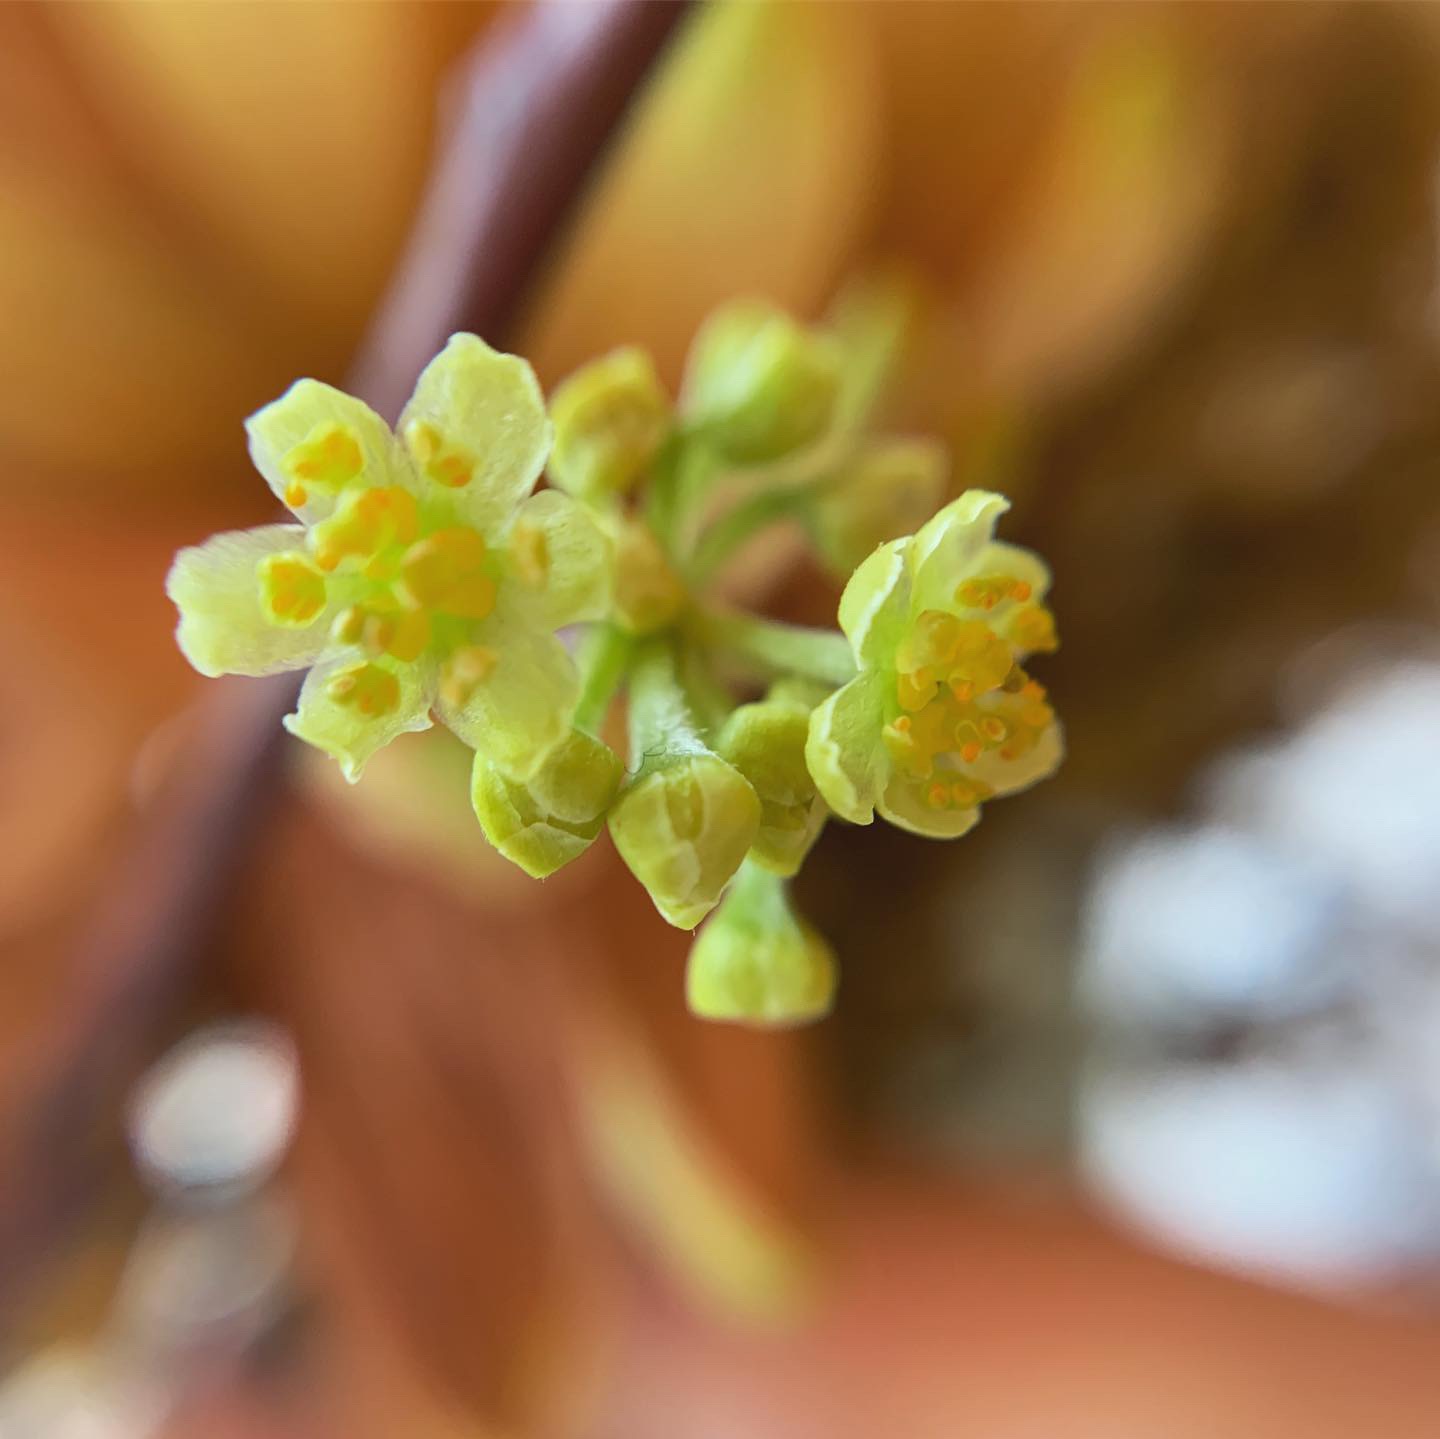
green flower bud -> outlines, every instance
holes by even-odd
[[[838,347],[828,336],[803,328],[781,312],[760,301],[736,301],[715,312],[697,335],[688,363],[681,408],[688,423],[702,431],[712,444],[734,463],[750,464],[776,460],[819,439],[832,426],[841,384],[841,359]]]
[[[835,575],[847,578],[878,545],[915,531],[938,508],[944,491],[946,468],[943,448],[935,442],[919,439],[891,439],[874,443],[855,456],[836,476],[817,491],[808,513],[808,524],[820,557]]]
[[[616,801],[609,815],[610,832],[618,852],[669,923],[681,929],[693,929],[713,908],[749,850],[760,822],[761,804],[750,785],[737,770],[711,752],[667,755],[647,764]]]
[[[764,701],[740,706],[731,713],[716,736],[715,750],[745,777],[761,801],[761,819],[751,850],[751,860],[781,875],[795,875],[819,834],[828,813],[807,767],[805,753],[811,706],[773,693]]]
[[[554,428],[554,446],[549,461],[549,472],[556,485],[590,501],[628,492],[652,464],[671,426],[671,404],[659,381],[649,354],[637,348],[627,346],[584,366],[555,390],[549,407]]]
[[[580,855],[598,836],[625,769],[619,757],[602,742],[576,729],[548,755],[531,778],[521,782],[510,777],[477,752],[472,773],[472,803],[477,817],[492,846],[534,878],[545,878]]]
[[[833,954],[823,938],[793,912],[783,879],[748,862],[741,870],[723,903],[701,932],[690,952],[686,981],[688,1006],[697,1017],[761,1025],[795,1024],[819,1018],[831,1008],[836,980]]]

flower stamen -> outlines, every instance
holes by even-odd
[[[493,610],[497,585],[483,570],[488,550],[478,530],[458,526],[436,531],[411,545],[400,559],[397,592],[402,602],[412,609],[440,611],[463,619],[485,619]]]
[[[433,482],[448,489],[459,489],[469,484],[474,474],[474,459],[467,451],[446,441],[441,431],[429,421],[415,419],[405,426],[404,438],[413,457],[422,474]]]
[[[419,532],[418,506],[409,491],[397,486],[368,488],[348,495],[335,515],[311,528],[310,536],[316,562],[323,571],[334,571],[346,560],[375,562],[390,546],[409,543]]]
[[[307,502],[310,487],[336,493],[359,477],[364,467],[364,457],[357,436],[348,426],[332,422],[315,425],[305,440],[291,448],[281,459],[280,467],[287,480],[284,497],[287,504],[297,507]]]
[[[259,562],[256,572],[262,607],[269,621],[281,626],[302,627],[314,621],[328,602],[325,575],[308,556],[297,551],[269,555]]]
[[[547,535],[542,528],[522,518],[514,525],[510,538],[510,550],[516,572],[523,582],[535,589],[543,587],[549,575],[550,561]]]
[[[400,683],[395,675],[377,665],[368,662],[352,666],[333,675],[326,685],[326,694],[336,704],[357,710],[362,715],[372,718],[391,713],[398,708],[400,700]]]
[[[491,648],[481,645],[466,645],[455,650],[446,661],[442,672],[440,694],[445,703],[455,709],[461,709],[468,703],[475,691],[493,672],[499,660],[498,654]]]

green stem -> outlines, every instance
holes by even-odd
[[[658,759],[679,754],[696,754],[708,752],[679,674],[676,651],[672,642],[660,637],[638,642],[630,672],[628,718],[631,769],[648,770]]]
[[[701,642],[746,659],[770,673],[791,673],[834,686],[846,683],[858,673],[848,641],[840,632],[792,625],[741,612],[696,609],[691,620],[692,631]]]
[[[714,477],[716,461],[713,454],[693,430],[682,426],[672,432],[655,464],[645,503],[645,518],[669,559],[677,560],[682,549],[686,527],[696,504],[702,499]]]
[[[678,659],[678,672],[694,713],[707,737],[712,736],[723,724],[735,707],[734,697],[715,674],[705,651],[694,644],[684,644]]]
[[[582,681],[581,693],[573,719],[574,726],[598,738],[611,702],[624,678],[633,647],[633,638],[614,625],[595,625],[584,637],[577,659]]]

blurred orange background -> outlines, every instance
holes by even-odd
[[[828,834],[799,892],[842,956],[838,1011],[815,1029],[777,1035],[702,1024],[684,1013],[680,941],[599,847],[542,891],[488,852],[466,804],[467,755],[438,733],[396,745],[355,791],[288,747],[284,788],[181,991],[149,1018],[147,1063],[185,1035],[241,1054],[227,1087],[186,1089],[196,1132],[252,1165],[222,1206],[190,1208],[126,1155],[161,1119],[119,1091],[77,1222],[7,1305],[0,1411],[21,1435],[830,1435],[1139,1436],[1433,1434],[1440,1405],[1440,1067],[1440,578],[1436,316],[1440,23],[1430,6],[925,3],[697,5],[649,80],[509,343],[551,384],[616,342],[646,344],[672,382],[698,320],[727,296],[756,292],[809,316],[857,281],[903,285],[915,315],[891,394],[894,423],[946,438],[958,483],[991,483],[1016,499],[1016,536],[1052,559],[1063,647],[1046,674],[1069,732],[1066,769],[953,848],[872,831]],[[528,16],[512,5],[162,3],[0,8],[0,635],[6,742],[0,750],[0,1119],[6,1187],[25,1185],[23,1137],[88,982],[76,959],[91,914],[217,711],[175,649],[162,579],[176,546],[271,513],[245,455],[239,422],[301,374],[341,382],[387,289],[454,107],[457,65]],[[822,611],[835,597],[810,575],[775,585],[775,603]]]

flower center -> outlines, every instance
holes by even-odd
[[[994,794],[994,788],[972,770],[988,757],[1007,764],[1030,752],[1054,717],[1043,690],[1016,662],[1017,651],[1040,647],[1004,637],[985,620],[961,618],[939,610],[920,613],[896,653],[896,717],[885,727],[884,741],[901,774],[924,787],[925,798],[933,808],[971,807]],[[1002,599],[1029,600],[1029,587],[1000,577],[972,581],[964,603],[987,610]],[[1014,619],[1028,612],[1021,609],[1005,628],[1013,637]],[[1036,605],[1030,612],[1047,617],[1049,613]]]
[[[463,704],[493,669],[499,656],[474,640],[473,625],[492,614],[503,565],[475,527],[452,523],[448,505],[427,506],[401,486],[374,486],[344,493],[333,515],[309,528],[308,549],[265,557],[256,572],[262,608],[271,623],[290,626],[313,624],[329,607],[334,615],[330,632],[334,644],[361,650],[363,658],[335,675],[328,688],[332,698],[368,716],[390,713],[400,702],[400,685],[383,661],[409,664],[432,652],[441,660],[440,691],[450,704]],[[521,534],[510,562],[521,583],[542,585],[547,577],[549,560],[544,532]],[[296,447],[315,457],[315,475],[336,439],[327,431]]]
[[[476,528],[448,524],[428,531],[412,496],[401,488],[357,492],[333,517],[311,530],[318,567],[338,574],[337,584],[349,602],[337,615],[331,634],[338,643],[358,646],[374,657],[387,656],[403,663],[414,662],[435,644],[447,651],[468,642],[469,623],[487,618],[494,609],[498,579],[485,540]]]

